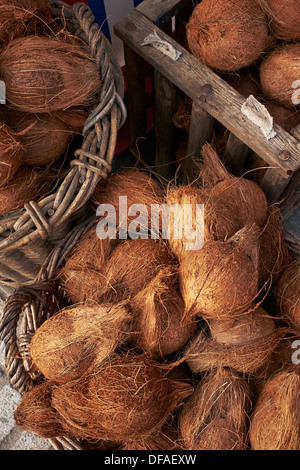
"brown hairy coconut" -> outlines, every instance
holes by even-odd
[[[258,234],[255,227],[246,227],[238,232],[227,241],[207,241],[201,250],[188,252],[180,263],[179,276],[180,290],[186,306],[185,318],[191,318],[198,315],[206,318],[229,319],[246,312],[258,294]]]
[[[2,50],[0,65],[0,77],[6,84],[6,91],[7,101],[9,108],[31,113],[48,113],[76,106],[90,106],[101,87],[101,82],[95,61],[78,43],[59,40],[59,39],[34,36],[28,37],[14,40]]]
[[[299,399],[300,387],[300,373],[299,369],[291,371],[288,369],[277,374],[266,382],[259,396],[251,418],[249,433],[250,441],[252,450],[300,450],[300,436],[299,432],[300,424],[300,403]]]
[[[184,450],[178,431],[173,423],[166,422],[159,431],[150,436],[143,439],[130,442],[124,446],[123,450],[132,450],[136,451],[145,450],[165,450],[169,451]]]
[[[247,98],[252,95],[258,99],[262,96],[262,93],[259,81],[259,76],[256,76],[256,70],[252,71],[247,68],[242,70],[238,73],[227,75],[222,76],[223,79],[231,85],[234,89]]]
[[[290,325],[300,331],[300,260],[298,259],[289,264],[282,273],[275,287],[275,289],[279,311]]]
[[[47,379],[57,383],[64,383],[76,379],[88,370],[100,364],[114,352],[116,348],[126,340],[130,326],[130,316],[126,307],[122,303],[113,305],[80,306],[65,310],[48,319],[36,330],[31,343],[31,357],[33,363]]]
[[[248,445],[248,414],[251,409],[251,392],[250,387],[245,378],[229,368],[220,368],[204,377],[200,382],[193,393],[186,401],[181,410],[179,417],[179,426],[185,449],[194,450],[246,450]]]
[[[216,239],[225,239],[230,237],[239,230],[246,226],[254,223],[260,226],[265,222],[267,215],[267,200],[265,195],[261,188],[253,181],[232,176],[225,167],[211,145],[207,143],[202,148],[201,152],[203,163],[201,171],[201,177],[204,186],[209,191],[209,196],[206,202],[205,211],[205,215],[206,233],[210,233],[210,237]]]
[[[120,171],[112,175],[105,181],[102,180],[97,186],[93,196],[94,205],[108,204],[112,205],[116,211],[116,225],[120,232],[120,239],[123,235],[123,231],[130,230],[130,224],[138,217],[137,225],[140,225],[140,232],[148,234],[150,231],[151,214],[154,213],[155,205],[159,206],[164,203],[164,194],[159,184],[148,174],[138,169],[129,169]],[[133,209],[133,214],[127,214],[131,206],[137,204],[142,204],[148,213],[137,215]],[[119,197],[127,197],[127,205],[123,210],[123,206],[119,204]],[[159,225],[155,228],[159,233]],[[136,206],[137,211],[140,210]]]
[[[99,296],[109,299],[115,299],[133,297],[146,287],[149,283],[158,273],[163,268],[167,267],[172,264],[174,260],[168,246],[162,240],[142,239],[126,240],[118,244],[107,261],[103,272],[102,281],[102,286],[98,285],[98,292]]]
[[[92,227],[88,232],[84,234],[75,247],[73,251],[67,259],[64,265],[60,270],[58,276],[68,296],[73,304],[80,304],[89,302],[93,303],[97,303],[101,301],[101,290],[103,286],[103,275],[105,264],[118,241],[110,238],[102,239],[98,238],[95,227]]]
[[[52,393],[53,383],[46,381],[34,387],[23,395],[20,403],[14,413],[15,424],[19,427],[30,432],[38,435],[43,438],[48,439],[64,436],[66,432],[62,424],[60,414],[53,408],[51,403],[52,399]]]
[[[183,347],[189,340],[195,331],[196,327],[196,322],[182,322],[185,305],[178,288],[178,275],[177,268],[169,267],[161,270],[151,282],[131,300],[130,304],[133,315],[133,328],[132,343],[144,352],[150,353],[153,358],[159,358],[177,351]]]
[[[19,138],[13,130],[3,122],[0,122],[0,187],[5,186],[13,177],[21,165],[23,161],[24,155],[24,149],[21,143]]]
[[[263,103],[273,118],[275,123],[276,123],[288,132],[289,132],[300,124],[300,112],[296,109],[289,109],[282,106],[273,101],[267,101]]]
[[[183,401],[192,391],[192,386],[167,379],[164,369],[158,364],[144,356],[136,355],[130,352],[121,356],[114,356],[110,360],[79,379],[59,386],[53,392],[53,405],[61,415],[69,431],[78,436],[89,439],[104,439],[122,441],[140,440],[152,435],[160,430],[170,414],[181,405]]]
[[[284,267],[289,263],[290,257],[285,239],[284,232],[281,223],[281,215],[280,208],[276,206],[270,206],[268,209],[268,217],[265,226],[263,227],[259,236],[259,288],[260,288],[267,284],[273,284],[276,280]]]
[[[299,90],[300,62],[300,43],[292,43],[278,46],[267,55],[260,65],[260,76],[261,86],[264,93],[268,98],[287,108],[292,108],[297,104],[299,104]]]
[[[227,72],[238,70],[251,64],[261,57],[268,46],[269,40],[268,28],[266,16],[260,7],[254,2],[243,0],[204,0],[196,6],[188,22],[186,30],[188,46],[192,54],[205,64],[215,70]]]
[[[169,208],[169,217],[166,217],[164,221],[167,226],[167,237],[171,250],[176,257],[180,260],[187,254],[189,250],[201,249],[205,238],[204,213],[201,206],[203,205],[205,211],[205,202],[207,198],[205,191],[197,187],[189,185],[182,185],[184,186],[170,187],[167,191],[166,198],[166,202]]]
[[[274,36],[281,40],[290,41],[295,41],[300,38],[300,7],[299,0],[256,0],[257,2],[266,14],[269,20],[269,26]]]
[[[227,343],[218,341],[209,336],[206,331],[201,330],[190,342],[185,349],[184,356],[189,367],[194,374],[215,369],[219,367],[229,367],[238,372],[246,374],[253,374],[267,364],[272,353],[287,333],[287,329],[282,327],[271,331],[272,326],[270,321],[271,329],[265,329],[265,334],[248,342],[247,337],[244,333],[239,336],[247,339],[240,343],[228,342],[230,335],[228,330]],[[253,319],[250,322],[251,327],[255,327],[256,323]]]
[[[24,166],[21,166],[15,174],[12,180],[5,186],[0,189],[0,215],[5,214],[17,209],[21,208],[30,201],[38,199],[52,190],[55,184],[62,175],[62,172],[50,167],[46,168],[32,168]]]
[[[0,44],[2,47],[6,45],[14,39],[30,35],[49,33],[51,32],[50,25],[53,21],[52,11],[49,2],[46,0],[0,0]]]

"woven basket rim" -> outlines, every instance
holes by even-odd
[[[37,201],[30,201],[22,208],[0,216],[0,254],[9,254],[37,239],[47,240],[56,229],[64,224],[88,202],[99,180],[107,177],[110,172],[115,150],[118,130],[125,123],[127,112],[123,101],[124,95],[124,82],[121,67],[118,62],[114,49],[99,27],[91,10],[86,4],[80,2],[70,5],[58,0],[48,0],[52,10],[54,18],[62,21],[66,18],[72,22],[72,27],[76,30],[74,34],[86,43],[96,60],[102,83],[99,101],[93,104],[83,130],[83,139],[81,147],[76,150],[66,175],[52,190]]]

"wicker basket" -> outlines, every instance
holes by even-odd
[[[4,351],[6,372],[12,388],[23,394],[33,388],[44,377],[32,365],[30,353],[30,345],[32,337],[39,326],[63,308],[69,306],[70,302],[65,293],[55,278],[56,273],[84,233],[91,229],[96,223],[95,215],[80,223],[67,234],[52,251],[42,266],[34,284],[20,287],[6,300],[0,323],[0,342]],[[86,448],[78,439],[60,438],[50,439],[51,443],[55,449],[82,450]]]
[[[16,287],[34,282],[42,263],[58,241],[67,233],[74,222],[80,220],[81,215],[85,216],[85,207],[99,180],[106,177],[110,172],[115,150],[118,130],[124,123],[126,119],[126,109],[123,102],[124,94],[124,82],[122,72],[112,47],[94,20],[94,16],[88,6],[82,3],[77,3],[71,6],[59,1],[49,0],[55,20],[67,27],[70,32],[84,41],[91,55],[95,58],[102,82],[102,86],[96,101],[90,110],[88,118],[85,122],[81,148],[77,149],[66,175],[63,180],[58,182],[51,192],[38,201],[31,201],[22,208],[0,217],[0,285]]]

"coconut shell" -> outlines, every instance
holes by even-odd
[[[170,217],[166,217],[166,223],[168,223],[168,240],[172,253],[180,260],[191,250],[197,250],[202,248],[205,237],[204,212],[202,209],[205,209],[205,202],[207,198],[206,193],[200,188],[189,185],[182,185],[184,186],[172,187],[169,188],[166,195],[166,202],[169,208]]]
[[[228,368],[220,368],[219,370],[212,372],[202,379],[191,396],[187,400],[183,406],[179,418],[179,426],[185,449],[192,450],[247,450],[248,440],[247,434],[249,422],[248,418],[248,414],[251,408],[251,392],[250,387],[245,378]]]
[[[51,167],[40,169],[21,166],[15,174],[12,180],[5,186],[0,189],[0,214],[2,215],[21,208],[28,202],[33,200],[35,201],[48,193],[53,189],[59,178],[63,176],[62,172]]]
[[[274,331],[250,342],[246,342],[239,344],[228,344],[219,342],[212,338],[204,331],[200,331],[196,336],[191,339],[184,352],[184,356],[193,374],[214,370],[220,367],[229,367],[238,372],[245,374],[254,374],[267,364],[272,353],[287,333],[287,328],[276,328]]]
[[[7,185],[12,178],[20,167],[23,161],[25,152],[19,138],[13,130],[3,122],[0,122],[0,143],[1,141],[0,150],[0,187]]]
[[[98,285],[98,292],[101,297],[111,299],[133,298],[151,282],[161,269],[174,264],[174,260],[167,244],[160,240],[149,239],[125,240],[118,244],[107,261],[103,272],[102,281],[102,286]]]
[[[299,100],[299,94],[296,89],[300,87],[293,88],[293,84],[299,82],[300,70],[300,44],[294,43],[296,44],[284,44],[277,47],[268,54],[262,62],[260,66],[260,80],[262,89],[265,95],[270,99],[287,108],[294,108]]]
[[[94,370],[91,375],[86,375],[80,379],[58,386],[53,393],[53,405],[63,418],[68,428],[75,435],[90,439],[102,439],[122,441],[128,441],[140,440],[152,435],[160,430],[170,414],[181,405],[182,401],[192,392],[191,386],[172,381],[166,378],[164,369],[157,363],[143,356],[128,353],[123,356],[116,356],[106,363]]]
[[[184,303],[178,288],[178,278],[177,269],[167,267],[161,270],[153,280],[141,291],[133,298],[130,304],[134,319],[132,340],[134,345],[143,351],[148,353],[154,358],[158,359],[162,357],[175,352],[185,346],[195,331],[196,327],[196,322],[183,323],[182,320],[185,307]]]
[[[299,433],[300,423],[300,404],[299,400],[300,384],[300,377],[299,370],[289,371],[288,369],[277,374],[266,383],[259,396],[251,418],[249,433],[250,441],[252,450],[300,450],[300,437]]]
[[[256,0],[267,16],[269,20],[269,27],[276,38],[283,40],[292,42],[300,38],[300,19],[299,0],[285,0],[283,3],[282,0]]]
[[[77,106],[90,106],[101,88],[101,82],[95,61],[79,44],[52,38],[32,36],[14,40],[2,50],[0,65],[0,77],[6,84],[6,96],[9,108],[31,113],[50,113],[54,111],[66,109]]]
[[[180,290],[186,306],[185,318],[192,318],[198,315],[210,319],[230,319],[248,310],[258,293],[258,234],[251,228],[244,228],[228,241],[207,241],[201,250],[189,252],[180,263],[179,276]]]
[[[101,363],[114,352],[116,348],[126,340],[130,326],[130,317],[128,311],[124,305],[101,305],[92,307],[80,306],[65,310],[50,318],[37,329],[32,339],[31,346],[31,357],[33,363],[47,379],[57,383],[63,383],[76,379],[92,367]]]
[[[288,323],[298,331],[300,331],[300,264],[299,260],[295,260],[290,264],[288,265],[282,273],[275,287],[277,303],[280,312]]]
[[[72,304],[93,303],[100,303],[101,297],[98,292],[100,292],[103,285],[103,273],[105,264],[118,241],[110,238],[102,239],[98,238],[95,227],[93,227],[80,239],[73,251],[66,260],[65,265],[61,268],[58,276]]]
[[[261,8],[254,2],[250,2],[243,0],[204,0],[195,7],[186,27],[187,43],[192,54],[205,64],[213,69],[223,72],[229,72],[237,70],[247,66],[257,61],[268,47],[269,39],[267,20],[265,15]]]
[[[268,204],[264,193],[257,183],[248,179],[235,177],[230,174],[210,144],[205,144],[202,148],[202,153],[203,165],[201,171],[201,177],[204,186],[209,193],[205,208],[205,216],[206,234],[210,234],[210,238],[220,240],[228,239],[238,231],[247,225],[256,224],[261,227],[266,221]]]
[[[43,438],[48,439],[64,436],[65,434],[65,430],[62,424],[60,415],[57,412],[52,406],[52,390],[53,384],[47,381],[35,386],[32,390],[30,390],[24,394],[18,406],[14,412],[14,419],[17,426],[27,431],[38,435]]]

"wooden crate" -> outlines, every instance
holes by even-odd
[[[280,201],[295,180],[299,182],[300,152],[300,130],[296,129],[289,133],[274,122],[275,137],[267,141],[260,128],[242,113],[242,106],[245,102],[245,97],[240,94],[217,74],[198,60],[174,39],[174,32],[183,31],[186,22],[194,7],[192,0],[144,0],[137,8],[115,25],[115,34],[123,41],[124,47],[128,88],[128,106],[131,129],[131,152],[136,153],[138,138],[146,136],[146,108],[144,74],[146,61],[153,69],[153,95],[155,114],[155,139],[156,143],[155,168],[165,179],[171,179],[174,175],[174,146],[176,129],[172,122],[172,118],[176,109],[178,91],[188,96],[192,101],[191,121],[188,136],[187,154],[189,158],[185,165],[185,181],[194,176],[195,159],[199,158],[199,150],[206,141],[210,141],[214,124],[216,120],[228,129],[229,135],[225,152],[227,156],[226,160],[235,175],[241,174],[246,156],[250,149],[261,157],[268,167],[260,183],[270,203]],[[145,39],[151,34],[156,34],[160,40],[165,42],[164,50],[157,48],[152,44],[145,44]],[[299,205],[299,192],[294,189],[287,199],[291,208]],[[164,52],[176,50],[180,58],[175,60]]]

